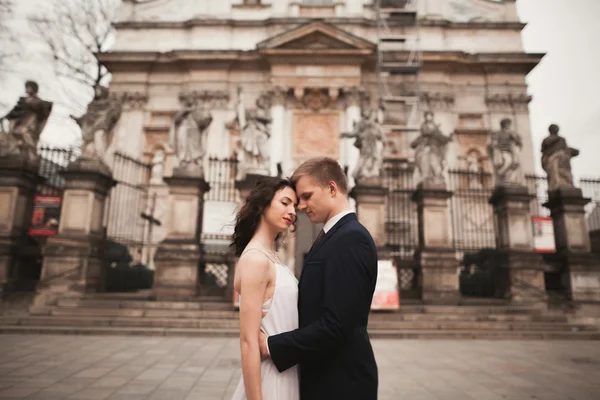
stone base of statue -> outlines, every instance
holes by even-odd
[[[370,233],[373,238],[378,250],[379,255],[383,251],[387,241],[387,237],[385,227],[385,201],[388,190],[382,186],[380,179],[363,180],[357,182],[353,189],[351,190],[350,195],[356,202],[356,211],[358,220]]]
[[[240,196],[242,200],[246,199],[250,192],[257,184],[260,180],[268,175],[268,171],[263,174],[255,173],[248,173],[244,175],[242,179],[236,180],[235,184],[235,188],[240,192]]]
[[[458,304],[460,300],[459,281],[459,264],[452,246],[452,232],[450,221],[448,200],[453,194],[446,189],[445,183],[434,183],[422,182],[417,187],[412,199],[417,204],[419,232],[419,248],[415,256],[419,262],[421,270],[421,295],[424,303],[435,304]]]
[[[530,195],[527,187],[520,185],[513,184],[509,185],[497,186],[494,190],[490,199],[495,215],[496,246],[499,252],[497,263],[498,267],[495,273],[494,280],[496,287],[496,296],[519,302],[543,302],[547,300],[547,296],[545,288],[544,273],[550,269],[543,263],[542,255],[533,251],[533,237],[530,206],[530,202],[536,196]]]
[[[152,293],[157,300],[184,300],[198,295],[198,284],[199,268],[202,256],[200,241],[200,234],[202,225],[203,199],[205,193],[209,190],[209,186],[201,175],[187,172],[183,170],[175,169],[172,177],[163,178],[169,187],[169,200],[167,236],[158,246],[154,257],[155,269]]]
[[[600,254],[600,229],[596,229],[596,230],[591,231],[589,235],[590,236],[590,240],[591,250],[593,253]]]
[[[589,302],[589,301],[600,302],[600,255],[591,252],[591,247],[584,207],[590,200],[583,197],[582,190],[575,188],[563,188],[548,192],[548,201],[544,206],[550,209],[551,215],[553,220],[556,250],[563,262],[563,267],[568,273],[568,288],[571,298],[576,301]]]
[[[39,164],[37,160],[32,162],[25,157],[17,156],[1,156],[0,161],[0,301],[5,290],[20,284],[28,285],[28,281],[34,279],[35,271],[28,271],[35,266],[35,258],[39,253],[39,248],[31,240],[27,233],[32,215],[33,199],[40,179],[38,175]]]
[[[106,267],[103,256],[106,243],[103,222],[106,198],[110,190],[116,183],[109,168],[99,159],[82,157],[72,163],[62,174],[65,179],[61,217],[57,235],[49,238],[43,249],[43,262],[39,285],[31,312],[35,313],[45,305],[52,304],[60,298],[80,296],[84,293],[104,290]]]

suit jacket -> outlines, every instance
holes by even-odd
[[[375,243],[367,230],[357,221],[356,214],[352,213],[343,217],[310,251],[305,260],[299,283],[298,309],[299,313],[299,329],[268,337],[268,345],[272,360],[280,372],[299,363],[301,400],[333,399],[352,399],[369,400],[377,398],[378,376],[377,367],[367,331],[368,317],[377,278],[377,256]]]

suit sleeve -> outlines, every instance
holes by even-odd
[[[327,263],[323,265],[324,270],[324,311],[320,319],[305,327],[269,337],[268,344],[271,357],[278,370],[282,372],[291,367],[306,360],[313,359],[343,347],[345,339],[359,324],[360,314],[357,310],[371,304],[376,275],[376,253],[368,236],[361,232],[353,232],[345,235],[336,245],[335,253],[328,257]]]

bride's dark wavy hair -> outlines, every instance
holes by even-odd
[[[290,187],[293,191],[296,188],[290,180],[277,177],[264,177],[259,180],[256,185],[250,192],[242,207],[237,214],[231,246],[234,250],[236,256],[240,256],[247,245],[255,233],[259,225],[261,217],[266,209],[270,206],[274,196],[278,191],[286,187]],[[280,235],[276,238],[279,239]]]

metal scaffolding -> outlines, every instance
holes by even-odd
[[[409,133],[418,130],[420,93],[419,86],[419,74],[422,62],[422,56],[420,48],[420,39],[417,0],[376,0],[377,42],[377,71],[378,100],[385,110],[384,129],[389,137],[396,137],[404,142],[405,154],[409,139]]]

